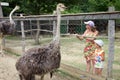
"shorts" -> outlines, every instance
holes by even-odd
[[[97,68],[103,68],[103,61],[99,62],[95,62],[95,63],[94,67]]]

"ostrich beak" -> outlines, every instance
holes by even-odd
[[[15,8],[16,10],[20,9],[20,6],[16,5]]]
[[[67,9],[67,7],[65,6],[62,8]]]
[[[61,6],[61,11],[63,11],[67,9],[67,7],[65,6]]]
[[[63,9],[67,9],[67,7],[66,6],[62,6]]]

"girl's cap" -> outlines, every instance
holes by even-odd
[[[87,24],[92,27],[95,27],[95,25],[93,21],[86,21],[88,22],[84,22],[84,24]]]
[[[94,40],[95,43],[102,47],[104,44],[105,43],[101,40]]]

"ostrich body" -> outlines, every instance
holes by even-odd
[[[3,51],[2,47],[3,48],[2,46],[2,42],[5,35],[11,35],[14,31],[15,27],[15,23],[12,18],[13,13],[20,8],[18,7],[20,6],[17,6],[10,12],[9,17],[10,20],[8,21],[1,21],[0,24],[0,39],[1,51],[2,55],[3,53],[2,49]]]
[[[41,80],[45,79],[44,78],[44,76],[46,73],[50,73],[52,76],[52,72],[58,68],[60,67],[61,56],[60,53],[60,22],[61,18],[60,11],[63,11],[63,7],[64,9],[65,7],[64,5],[60,3],[60,4],[57,5],[57,29],[55,37],[54,36],[53,41],[51,41],[48,45],[39,47],[37,48],[32,48],[28,50],[20,57],[16,63],[16,68],[19,73],[20,79],[21,80],[35,80],[35,75],[41,75]]]

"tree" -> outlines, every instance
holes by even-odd
[[[107,11],[108,10],[108,6],[109,0],[89,0],[88,3],[89,7],[87,8],[88,12],[94,12],[103,11]]]
[[[119,11],[120,11],[120,0],[115,0],[115,1],[114,5],[116,10]]]
[[[57,4],[59,3],[63,3],[68,7],[66,11],[64,12],[67,13],[74,13],[89,12],[95,12],[102,11],[106,11],[108,10],[108,6],[112,5],[115,6],[116,10],[120,10],[120,0],[0,0],[2,1],[9,2],[10,6],[8,7],[3,7],[3,11],[5,16],[8,16],[10,11],[14,8],[15,5],[19,5],[21,7],[19,11],[17,12],[20,13],[24,13],[28,15],[32,15],[47,14],[52,14],[53,10],[55,10]]]

